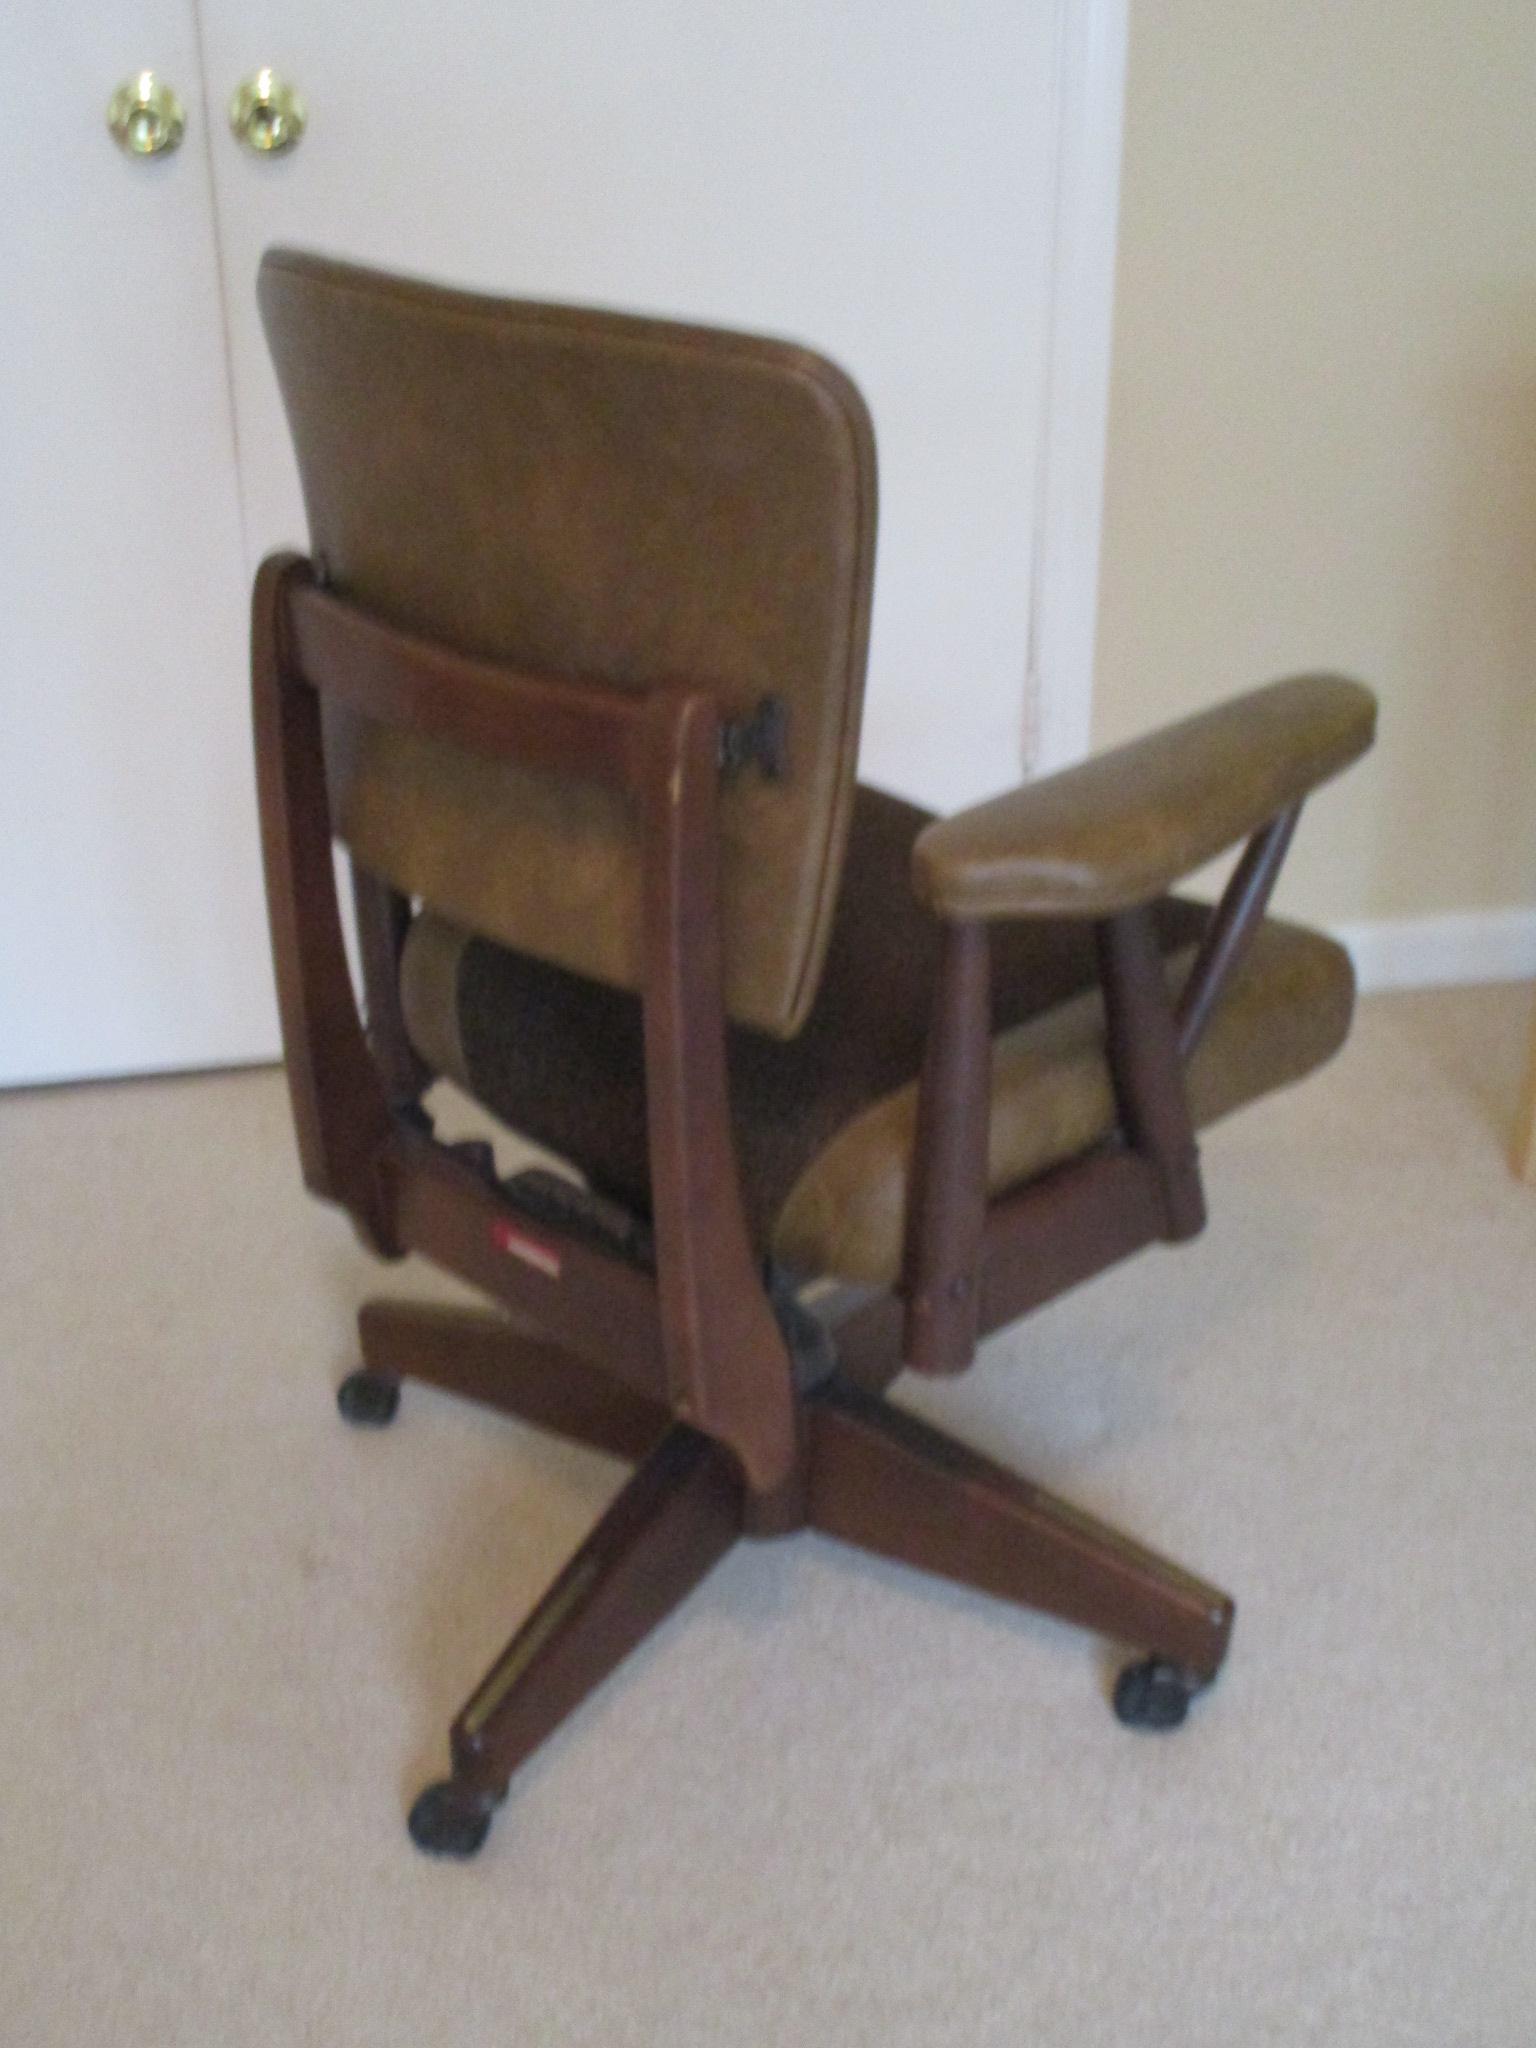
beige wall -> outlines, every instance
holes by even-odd
[[[1536,903],[1536,3],[1519,0],[1133,0],[1094,741],[1109,744],[1250,682],[1303,667],[1337,667],[1371,682],[1382,696],[1381,740],[1369,764],[1313,802],[1295,850],[1281,905],[1317,919],[1353,920]]]

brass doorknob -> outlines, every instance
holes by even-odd
[[[107,109],[107,120],[110,132],[120,148],[131,156],[147,157],[174,151],[183,139],[185,124],[184,108],[175,91],[151,70],[142,70],[123,82],[112,96]]]
[[[305,106],[297,92],[269,67],[263,67],[241,82],[228,105],[230,126],[235,138],[259,154],[277,154],[292,149],[303,135],[307,118]]]

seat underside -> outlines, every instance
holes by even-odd
[[[939,953],[939,926],[910,893],[910,846],[929,814],[894,798],[860,788],[823,981],[806,1026],[787,1043],[735,1026],[728,1037],[732,1111],[748,1224],[757,1245],[797,1272],[889,1285],[897,1274],[920,1071]],[[424,1058],[517,1132],[571,1161],[595,1187],[644,1212],[649,1206],[640,1000],[467,933],[429,909],[414,922],[402,968],[406,1025]],[[1117,1112],[1106,1058],[1092,926],[1057,922],[1000,924],[993,933],[994,1049],[989,1171],[992,1193],[1020,1184],[1112,1137]],[[1348,1030],[1354,987],[1347,955],[1330,939],[1271,919],[1262,924],[1187,1071],[1191,1110],[1197,1128],[1308,1072],[1336,1051]],[[1206,905],[1169,897],[1154,910],[1158,940],[1175,986],[1210,915]]]

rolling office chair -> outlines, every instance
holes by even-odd
[[[452,1774],[416,1801],[409,1827],[427,1851],[473,1854],[516,1766],[742,1536],[812,1528],[1139,1645],[1113,1696],[1122,1721],[1172,1727],[1222,1664],[1234,1613],[1227,1596],[887,1402],[896,1372],[958,1373],[982,1336],[1149,1243],[1193,1237],[1205,1216],[1193,1131],[1323,1062],[1345,1038],[1354,994],[1347,957],[1329,940],[1263,916],[1303,798],[1371,744],[1374,701],[1355,683],[1317,675],[1278,683],[943,822],[855,782],[874,547],[876,458],[865,406],[840,372],[806,350],[722,332],[441,290],[291,252],[264,259],[259,298],[302,470],[313,555],[270,558],[254,589],[254,707],[267,886],[289,1082],[304,1177],[386,1259],[417,1250],[488,1295],[490,1313],[372,1301],[360,1313],[362,1367],[339,1390],[347,1418],[389,1421],[402,1378],[422,1379],[635,1461],[635,1473],[470,1698],[451,1731]],[[575,1170],[500,1175],[489,1146],[439,1142],[421,1097],[439,1074]],[[368,1024],[355,1007],[335,897],[333,834],[352,856]],[[1215,910],[1168,894],[1177,880],[1240,840],[1248,844]],[[805,1305],[811,1279],[845,1282],[822,1314]]]

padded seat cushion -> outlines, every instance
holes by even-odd
[[[823,982],[804,1030],[788,1043],[734,1027],[729,1040],[732,1106],[748,1221],[756,1242],[794,1270],[887,1286],[897,1277],[920,1070],[938,957],[938,927],[910,892],[910,846],[929,814],[876,792],[860,789]],[[478,938],[428,910],[413,924],[402,969],[406,1024],[423,1056],[514,1129],[573,1162],[597,1188],[643,1209],[648,1203],[641,1021],[639,1000]],[[993,936],[995,1042],[990,1157],[992,1191],[1017,1185],[1106,1139],[1115,1121],[1090,925],[1050,922],[996,927]],[[1344,1041],[1352,1011],[1353,979],[1347,955],[1327,938],[1266,919],[1190,1065],[1191,1111],[1200,1126],[1320,1065]],[[1210,913],[1205,906],[1169,897],[1155,908],[1158,938],[1176,984]]]

